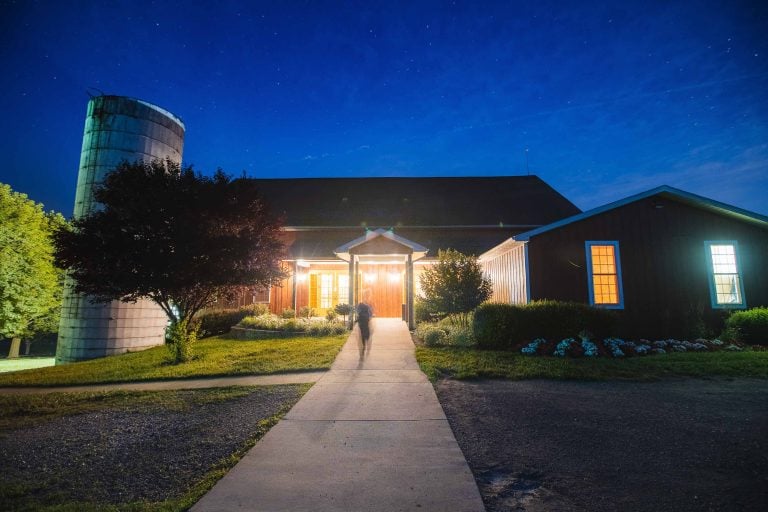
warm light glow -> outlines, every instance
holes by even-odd
[[[617,277],[615,253],[615,249],[613,245],[592,245],[591,249],[594,304],[619,304],[618,284]]]
[[[400,273],[396,272],[389,272],[388,275],[388,281],[391,283],[396,283],[400,281],[400,277],[401,277]]]
[[[297,276],[297,281],[302,283],[307,281],[307,274],[305,273],[298,273]]]
[[[305,260],[300,260],[302,259],[296,261],[297,266],[306,268],[310,266],[310,263]]]
[[[372,272],[366,272],[368,273],[364,273],[364,279],[365,283],[373,283],[377,281],[377,274]]]
[[[713,244],[709,246],[712,263],[713,276],[715,291],[715,300],[716,304],[742,304],[740,277],[736,261],[735,246],[731,244]]]

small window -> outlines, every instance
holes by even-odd
[[[587,241],[586,248],[588,275],[589,298],[591,305],[617,309],[623,309],[623,291],[621,279],[621,271],[618,241]]]
[[[713,308],[742,308],[746,306],[744,297],[743,286],[740,270],[737,245],[736,241],[717,241],[715,242],[705,242],[706,255],[708,263],[711,299]]]
[[[332,306],[333,290],[333,282],[334,274],[320,274],[321,283],[320,281],[320,308],[329,308]]]

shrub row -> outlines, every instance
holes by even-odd
[[[533,302],[525,305],[516,305],[493,303],[482,304],[475,312],[472,329],[478,348],[496,350],[510,350],[538,338],[555,339],[578,338],[582,333],[595,338],[602,339],[614,334],[616,320],[611,311],[592,307],[579,303],[546,300]]]
[[[244,318],[253,315],[262,315],[268,313],[269,309],[266,304],[255,304],[235,309],[231,309],[215,310],[204,313],[195,318],[199,324],[199,330],[198,337],[201,338],[227,333],[230,329]]]
[[[747,310],[734,312],[726,319],[725,326],[724,338],[749,344],[755,344],[768,345],[768,307],[760,307]]]

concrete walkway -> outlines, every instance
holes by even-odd
[[[484,507],[472,474],[456,441],[432,387],[416,363],[413,345],[405,324],[399,320],[377,319],[369,350],[363,353],[356,332],[350,337],[331,368],[293,408],[259,443],[192,508],[193,512],[246,510],[255,511],[483,511]]]
[[[41,387],[0,387],[0,395],[5,394],[20,395],[61,392],[95,392],[120,390],[143,391],[197,389],[217,387],[295,384],[317,382],[326,372],[324,371],[317,371],[313,372],[298,372],[268,375],[254,375],[223,377],[136,382],[84,385]]]

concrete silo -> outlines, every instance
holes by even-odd
[[[185,128],[183,122],[172,114],[158,107],[136,99],[116,96],[99,96],[91,99],[88,104],[75,200],[74,214],[76,218],[87,214],[97,206],[93,199],[93,189],[101,183],[106,174],[123,161],[166,159],[181,163]],[[56,357],[56,364],[95,358],[148,348],[163,343],[167,317],[159,307],[145,299],[134,304],[115,301],[108,304],[92,304],[86,296],[75,294],[72,290],[72,283],[68,280],[65,286]]]

